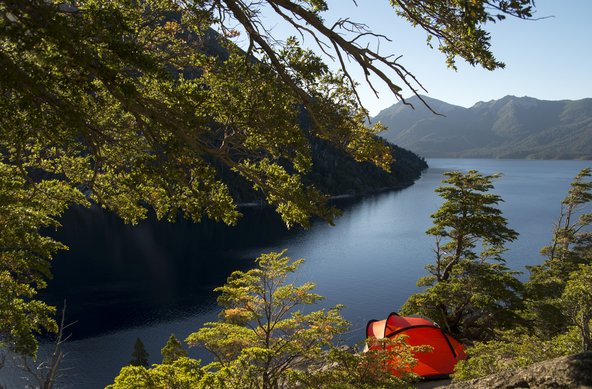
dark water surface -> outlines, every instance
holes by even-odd
[[[260,253],[288,248],[288,256],[307,260],[291,280],[298,283],[312,281],[317,284],[317,292],[327,297],[320,306],[346,305],[343,314],[352,324],[352,330],[348,335],[351,342],[363,340],[365,323],[370,319],[381,319],[401,305],[410,294],[416,292],[415,280],[424,274],[424,265],[432,260],[433,240],[424,233],[431,224],[430,216],[442,203],[433,190],[440,185],[443,171],[476,169],[485,174],[500,172],[504,175],[495,184],[495,192],[505,200],[501,207],[511,226],[521,234],[519,240],[512,244],[506,257],[511,268],[524,271],[524,266],[541,262],[538,250],[549,241],[552,226],[573,176],[582,168],[590,165],[590,161],[547,161],[435,159],[428,161],[431,167],[416,184],[406,189],[338,203],[345,211],[334,227],[317,222],[307,232],[300,229],[288,231],[270,210],[250,208],[244,210],[245,216],[236,228],[208,222],[197,225],[183,220],[173,224],[148,221],[134,227],[125,225],[115,217],[98,209],[70,211],[63,220],[64,227],[54,234],[71,249],[56,256],[53,267],[54,277],[44,295],[45,300],[58,306],[66,298],[68,321],[78,321],[71,327],[72,337],[68,343],[63,382],[70,388],[101,388],[111,382],[122,366],[128,363],[135,339],[139,337],[144,341],[152,363],[160,362],[160,349],[172,332],[181,340],[206,322],[216,319],[217,310],[213,288],[222,284],[233,270],[250,268]],[[4,369],[0,374],[0,384],[17,387],[14,370]],[[192,356],[202,357],[198,350],[192,350]]]

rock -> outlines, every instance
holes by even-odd
[[[479,379],[457,382],[447,386],[446,389],[485,389],[518,388],[567,388],[592,389],[592,351],[559,358],[535,364],[526,368],[506,371]]]

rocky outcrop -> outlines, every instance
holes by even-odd
[[[523,369],[505,371],[500,373],[479,379],[454,383],[445,387],[447,389],[485,389],[518,388],[565,388],[592,389],[592,352],[587,352],[538,363]]]

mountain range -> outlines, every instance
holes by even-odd
[[[479,158],[555,159],[592,159],[592,99],[548,101],[527,97],[506,96],[500,99],[477,103],[469,108],[454,105],[438,100],[422,96],[425,101],[439,116],[430,110],[415,96],[405,101],[412,104],[414,109],[400,101],[372,118],[372,122],[380,122],[388,128],[381,136],[391,142],[427,158],[450,157]]]

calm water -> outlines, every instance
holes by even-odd
[[[59,254],[54,263],[54,277],[43,298],[56,305],[67,299],[69,321],[78,321],[72,328],[72,340],[68,342],[63,381],[71,388],[100,388],[111,382],[122,366],[128,363],[135,339],[139,336],[146,345],[152,363],[160,362],[160,349],[172,332],[182,339],[208,321],[215,320],[217,313],[213,288],[222,284],[232,270],[249,268],[260,253],[288,248],[288,256],[307,260],[294,276],[293,282],[315,281],[318,294],[326,296],[321,306],[346,305],[343,315],[353,324],[348,336],[350,343],[363,340],[365,323],[370,319],[380,319],[399,307],[409,295],[417,290],[415,282],[424,272],[424,265],[432,260],[432,239],[423,233],[431,224],[430,216],[442,203],[434,193],[444,171],[476,169],[483,173],[503,172],[494,190],[506,200],[501,207],[511,226],[521,234],[506,256],[511,267],[518,270],[541,261],[538,250],[549,241],[552,224],[558,214],[560,203],[573,177],[582,168],[590,165],[590,161],[553,161],[437,159],[428,161],[431,167],[415,185],[403,190],[340,203],[345,212],[333,228],[318,222],[309,230],[286,231],[276,216],[266,210],[246,209],[244,218],[237,228],[230,228],[212,223],[196,225],[182,220],[174,224],[146,222],[136,227],[125,226],[116,218],[98,210],[72,211],[64,218],[64,227],[54,235],[70,246],[70,251]],[[9,368],[0,372],[0,384],[19,387]],[[198,350],[191,350],[192,356],[203,357]]]

